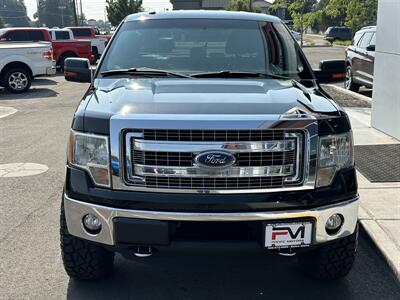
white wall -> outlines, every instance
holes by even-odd
[[[378,0],[378,7],[377,33],[376,42],[376,53],[374,67],[374,80],[372,109],[372,126],[400,140],[400,0]]]

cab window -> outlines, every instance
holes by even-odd
[[[365,49],[370,43],[371,38],[373,34],[373,32],[365,32],[358,44],[358,47]]]

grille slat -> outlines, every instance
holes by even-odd
[[[133,155],[135,164],[159,166],[193,166],[193,162],[194,154],[185,152],[164,152],[144,151],[134,150]],[[235,154],[236,160],[236,166],[265,166],[276,165],[295,164],[296,156],[295,150],[282,152],[249,152],[237,153]]]
[[[207,142],[232,141],[257,141],[280,140],[284,139],[286,130],[182,130],[160,129],[135,129],[134,132],[143,135],[143,139],[148,140],[171,141],[203,141]]]

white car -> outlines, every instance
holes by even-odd
[[[22,93],[27,91],[30,87],[33,78],[40,76],[53,75],[56,73],[55,62],[53,56],[51,44],[47,42],[2,42],[0,45],[0,85],[2,86],[12,93]]]

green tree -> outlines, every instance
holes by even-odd
[[[358,30],[364,26],[371,25],[375,25],[377,16],[377,0],[350,0],[349,5],[348,3],[345,25],[354,29],[354,30]]]
[[[253,6],[251,2],[253,0],[231,0],[227,6],[226,5],[225,10],[232,11],[243,11],[252,12],[261,13],[261,9],[259,7],[255,6]]]
[[[4,28],[5,26],[3,19],[0,17],[0,28]]]
[[[29,21],[30,21],[27,15],[26,7],[23,0],[2,0],[0,7],[0,16],[3,20],[3,21],[7,26],[22,27],[30,25]]]
[[[301,37],[301,46],[303,46],[303,37],[305,29],[306,28],[312,24],[310,23],[314,21],[314,16],[312,13],[313,5],[315,5],[316,1],[314,0],[294,0],[288,7],[290,13],[293,19],[293,23],[294,27],[300,31]]]
[[[106,0],[107,5],[106,6],[107,15],[109,20],[113,26],[117,26],[127,15],[143,11],[142,4],[142,0]]]
[[[69,26],[74,23],[73,10],[72,0],[39,0],[38,5],[38,11],[35,13],[34,17],[38,26],[57,27],[64,27]]]
[[[350,0],[330,0],[327,4],[324,10],[327,15],[333,18],[337,19],[338,23],[339,26],[343,26],[346,20],[347,15],[347,11]]]

